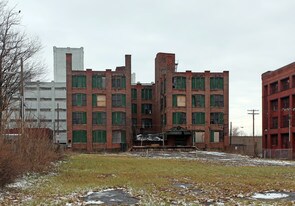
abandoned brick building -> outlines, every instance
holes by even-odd
[[[295,139],[295,123],[294,119],[295,107],[295,63],[292,63],[283,67],[273,71],[269,71],[262,74],[262,117],[263,137],[262,142],[263,154],[267,157],[273,156],[277,156],[285,154],[286,158],[293,155],[294,157]]]
[[[229,71],[219,72],[194,72],[190,71],[176,72],[175,54],[169,53],[158,53],[155,59],[155,82],[150,84],[140,83],[131,84],[131,55],[125,55],[125,65],[112,70],[96,71],[89,69],[85,71],[73,71],[71,54],[66,54],[67,80],[67,131],[68,144],[74,149],[92,151],[104,149],[108,150],[128,148],[136,143],[135,138],[140,135],[155,135],[162,139],[158,146],[196,146],[200,148],[207,148],[224,149],[229,145],[228,130],[229,86]]]

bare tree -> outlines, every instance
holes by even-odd
[[[232,130],[232,136],[245,136],[246,134],[243,130],[239,129],[242,127],[233,127]]]
[[[21,88],[22,84],[30,79],[31,79],[44,72],[42,65],[37,61],[33,59],[41,49],[41,44],[37,38],[30,38],[23,30],[24,27],[21,24],[20,11],[16,11],[15,8],[9,8],[7,4],[9,2],[1,0],[0,3],[0,128],[2,128],[3,113],[9,106],[12,103],[13,95],[17,94]],[[24,71],[21,79],[20,70],[21,58],[24,63]]]

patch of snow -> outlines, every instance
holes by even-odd
[[[254,196],[253,194],[252,198],[259,199],[274,199],[285,198],[289,196],[288,194],[278,193],[254,193]]]
[[[104,202],[97,200],[99,201],[90,201],[84,202],[86,206],[87,205],[92,205],[95,204],[93,205],[98,204],[104,204]]]
[[[33,184],[29,182],[28,181],[26,178],[20,178],[22,179],[17,179],[16,182],[12,183],[7,185],[6,187],[11,188],[26,188],[31,186]]]
[[[225,156],[226,154],[222,152],[218,152],[204,151],[199,152],[202,154],[214,155],[217,156]]]

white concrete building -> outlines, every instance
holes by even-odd
[[[53,130],[53,136],[56,143],[66,143],[67,138],[66,133],[66,82],[38,82],[27,82],[24,89],[24,119],[28,127],[44,127],[49,128]],[[20,112],[21,108],[20,104],[19,97],[15,97],[15,101],[14,106],[10,109],[11,113],[9,127],[11,128],[18,127],[18,121],[20,118]]]
[[[53,47],[54,67],[54,81],[57,82],[66,82],[66,53],[71,53],[72,55],[72,66],[73,70],[84,70],[84,52],[83,47],[79,48],[69,48],[71,47],[64,48],[60,48],[55,46]]]

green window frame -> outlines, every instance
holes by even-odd
[[[112,125],[126,125],[126,113],[124,112],[112,112]]]
[[[173,112],[173,124],[186,124],[186,113],[182,112]]]
[[[200,108],[204,108],[205,106],[205,95],[199,94],[194,94],[196,95],[192,95],[192,107]]]
[[[86,94],[80,93],[75,93],[77,94],[72,94],[72,106],[85,106],[87,105],[87,101]]]
[[[194,76],[196,77],[192,77],[192,90],[205,90],[205,78],[203,77]]]
[[[137,104],[132,104],[132,114],[137,114]]]
[[[126,87],[126,77],[123,75],[116,75],[112,76],[112,88],[115,89],[125,89]]]
[[[92,139],[93,143],[105,143],[107,142],[106,137],[106,131],[104,130],[93,130],[92,133]]]
[[[223,90],[224,85],[224,81],[223,77],[211,77],[210,80],[210,90]]]
[[[186,107],[186,96],[184,95],[175,94],[173,95],[172,96],[172,106],[175,107]],[[181,98],[185,98],[183,99],[181,101]]]
[[[210,123],[213,124],[223,124],[224,122],[224,113],[220,112],[213,112],[215,113],[210,113]]]
[[[205,113],[203,112],[196,112],[192,113],[192,124],[197,125],[204,125],[205,123]]]
[[[126,95],[124,94],[112,94],[112,107],[125,107],[126,105]]]
[[[141,91],[141,95],[143,100],[151,100],[152,98],[152,89],[150,88],[143,88]]]
[[[112,131],[112,143],[126,143],[126,131],[122,130],[114,130],[116,131]]]
[[[131,95],[132,99],[137,99],[137,89],[136,88],[132,88],[131,91]]]
[[[84,75],[73,75],[72,78],[72,87],[75,88],[86,88],[86,76]]]
[[[85,130],[74,130],[72,133],[72,142],[75,143],[87,143],[87,131]]]
[[[101,75],[93,75],[92,78],[92,88],[104,89],[105,87],[105,76]]]
[[[106,112],[93,112],[92,115],[92,124],[95,125],[106,125]]]
[[[72,112],[72,124],[86,124],[87,122],[87,117],[86,112]]]
[[[176,77],[173,77],[172,81],[172,85],[173,89],[185,90],[186,88],[186,77],[178,76],[174,76]]]
[[[210,106],[215,107],[224,107],[224,96],[222,95],[210,95]]]

